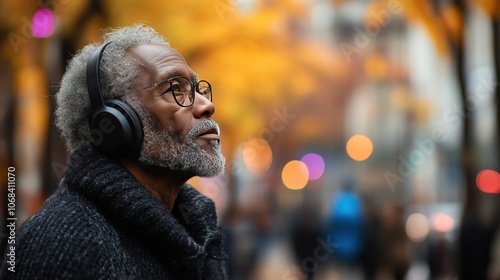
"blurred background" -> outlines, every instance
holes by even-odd
[[[66,167],[68,155],[54,123],[55,94],[68,60],[84,45],[101,40],[102,29],[141,23],[154,27],[179,51],[201,78],[210,81],[214,89],[215,119],[221,125],[223,152],[227,159],[226,173],[216,178],[193,178],[190,183],[216,202],[221,222],[225,227],[231,277],[237,279],[500,279],[500,151],[498,147],[500,127],[500,0],[219,0],[197,1],[107,0],[51,0],[29,1],[1,0],[0,5],[0,109],[1,250],[6,246],[7,168],[15,166],[18,226],[38,209],[46,198],[56,189]]]

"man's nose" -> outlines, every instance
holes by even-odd
[[[196,118],[200,118],[204,117],[207,118],[213,115],[215,111],[215,105],[208,99],[204,96],[198,93],[196,93],[196,97],[193,106],[193,113]]]

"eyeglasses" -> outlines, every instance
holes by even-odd
[[[161,96],[164,96],[167,101],[173,102],[172,97],[178,105],[182,107],[189,107],[193,105],[195,98],[196,92],[199,93],[210,101],[212,101],[212,91],[211,86],[209,82],[205,80],[201,80],[193,83],[192,81],[184,77],[180,76],[175,76],[165,81],[159,82],[147,87],[139,89],[129,93],[140,91],[146,89],[157,87],[162,87],[161,92]],[[164,95],[170,92],[171,92],[171,95]]]

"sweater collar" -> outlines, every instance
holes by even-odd
[[[188,185],[184,185],[179,192],[172,213],[122,166],[117,162],[100,153],[94,149],[81,149],[73,152],[70,158],[70,162],[65,174],[65,181],[68,189],[81,194],[94,203],[107,217],[135,232],[142,234],[151,242],[170,255],[173,255],[182,262],[191,259],[209,256],[224,259],[221,250],[211,249],[222,245],[222,233],[217,227],[217,219],[213,202]]]

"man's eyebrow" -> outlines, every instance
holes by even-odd
[[[187,76],[186,77],[186,72],[181,70],[174,70],[163,74],[160,78],[158,82],[162,82],[174,77],[178,77],[179,76],[184,77],[191,80],[191,77],[193,77],[193,80],[196,81],[198,80],[198,75],[193,72],[187,72],[191,74]]]

